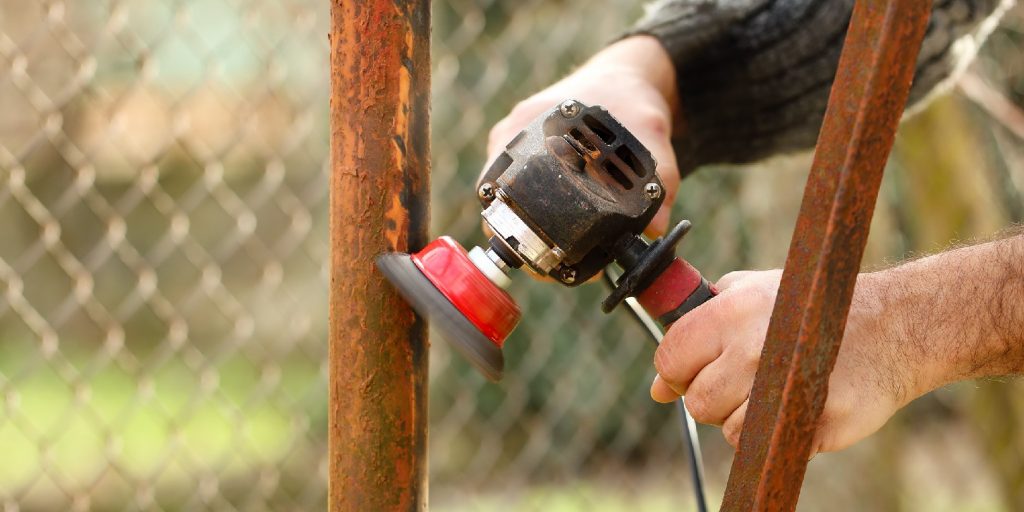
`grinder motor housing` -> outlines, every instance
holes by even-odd
[[[552,277],[571,287],[587,281],[614,260],[614,246],[623,237],[637,236],[648,225],[664,200],[663,186],[655,171],[656,162],[648,150],[601,106],[587,106],[570,99],[538,118],[512,140],[481,177],[478,188],[484,219],[497,237],[491,240],[492,246],[513,268],[525,262],[535,272]]]

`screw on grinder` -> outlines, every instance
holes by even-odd
[[[665,326],[717,294],[692,266],[675,256],[675,246],[690,228],[689,221],[682,221],[665,237],[649,242],[640,235],[663,203],[664,187],[655,171],[656,163],[649,151],[604,108],[567,100],[541,115],[511,140],[482,176],[476,190],[484,222],[493,234],[484,248],[474,247],[468,253],[451,237],[440,237],[415,254],[389,253],[377,257],[377,266],[417,312],[428,319],[440,333],[490,380],[501,379],[504,363],[501,347],[522,316],[517,304],[504,290],[512,269],[524,267],[537,274],[548,276],[570,288],[586,282],[614,261],[624,270],[602,308],[607,313],[631,295]]]

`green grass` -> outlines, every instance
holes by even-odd
[[[448,512],[483,512],[513,510],[543,510],[547,512],[575,512],[583,510],[590,512],[613,512],[632,511],[655,512],[685,512],[697,509],[688,488],[666,480],[663,474],[649,474],[639,470],[636,474],[624,474],[621,479],[579,480],[561,484],[537,485],[514,489],[510,500],[508,490],[467,495],[431,497],[431,508]],[[713,493],[713,500],[708,506],[717,510],[720,493]]]
[[[61,353],[62,360],[46,363],[38,353],[9,345],[0,346],[0,474],[0,495],[18,496],[30,490],[33,496],[57,492],[56,488],[88,490],[114,467],[123,480],[156,482],[158,489],[194,485],[197,473],[215,473],[221,480],[244,476],[261,467],[279,467],[295,442],[302,443],[310,422],[293,421],[293,416],[310,417],[314,411],[296,411],[302,391],[319,387],[319,367],[307,361],[285,360],[273,363],[280,368],[280,379],[267,386],[270,396],[253,396],[260,391],[260,373],[253,363],[236,355],[197,375],[181,358],[172,358],[153,372],[142,372],[140,378],[109,362],[74,386],[66,377],[88,368],[95,355]]]

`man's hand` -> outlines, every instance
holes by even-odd
[[[687,408],[698,422],[723,426],[724,435],[730,444],[737,446],[751,388],[759,360],[781,275],[781,270],[756,272],[748,271],[728,273],[717,283],[720,295],[678,320],[669,331],[656,354],[655,365],[659,375],[651,389],[652,398],[660,402],[670,402],[685,393]],[[869,274],[864,274],[858,281],[844,339],[830,384],[829,393],[812,453],[842,449],[880,428],[890,416],[908,400],[902,369],[892,367],[894,358],[889,352],[893,347],[880,336],[875,302],[867,298],[872,294]]]
[[[1017,237],[943,253],[880,272],[859,275],[840,351],[829,384],[827,400],[812,447],[812,453],[843,449],[879,429],[900,408],[922,394],[960,379],[1024,373],[1024,236]],[[721,294],[679,319],[671,328],[654,356],[658,375],[651,389],[652,399],[667,403],[685,394],[687,408],[698,422],[721,425],[728,442],[737,447],[750,393],[781,276],[780,270],[755,272],[732,272],[718,282]]]
[[[667,229],[670,211],[680,179],[675,157],[670,141],[676,100],[675,70],[668,55],[657,40],[648,36],[633,36],[612,44],[593,56],[589,61],[567,77],[517,104],[507,116],[496,124],[490,132],[488,143],[488,162],[493,161],[512,138],[537,116],[565,100],[572,98],[587,104],[599,104],[607,109],[650,150],[658,164],[657,171],[665,186],[666,195],[663,205],[647,230],[647,234],[653,236],[663,234]]]

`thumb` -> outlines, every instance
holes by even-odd
[[[663,185],[664,195],[661,206],[644,232],[644,234],[650,238],[656,238],[665,234],[669,229],[671,218],[671,212],[678,190],[680,182],[679,174],[674,164],[674,158],[672,158],[671,165],[659,165],[657,171]]]

